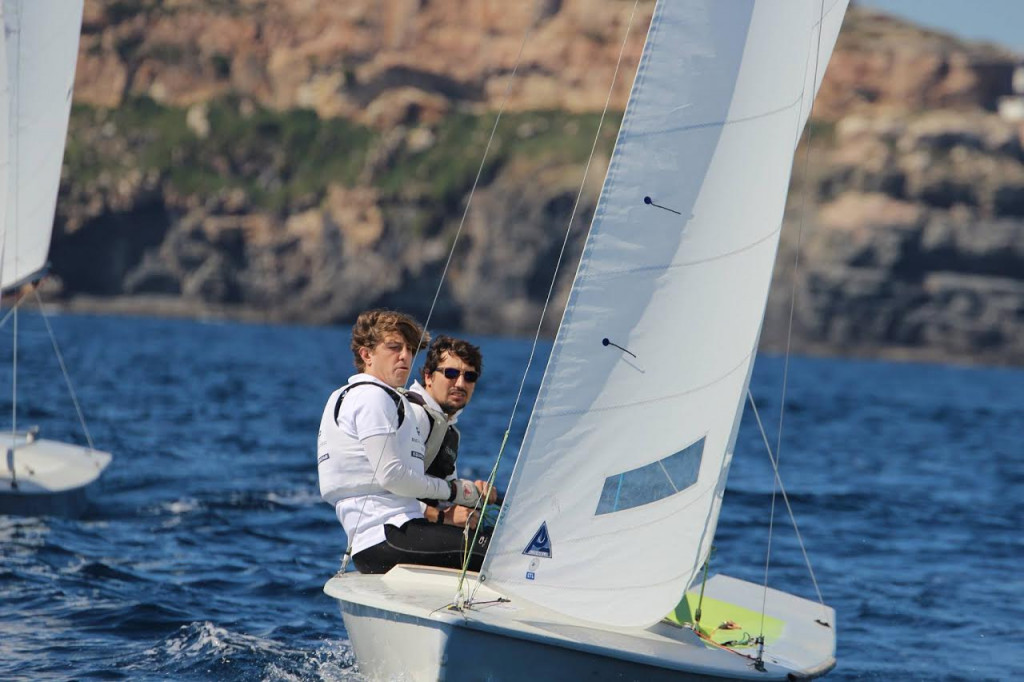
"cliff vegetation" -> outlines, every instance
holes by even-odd
[[[482,333],[526,334],[536,327],[566,229],[571,236],[545,329],[557,325],[625,102],[654,2],[641,2],[626,43],[621,73],[612,90],[611,115],[598,127],[633,4],[614,0],[556,0],[538,3],[378,0],[87,0],[69,138],[46,296],[70,308],[342,324],[368,306],[396,306],[424,317],[459,235],[432,324]],[[1017,56],[995,46],[967,43],[855,7],[850,10],[797,159],[763,342],[773,348],[946,360],[1018,363],[1024,361],[1024,150],[1021,124],[998,112],[1011,93]],[[598,152],[584,183],[584,170],[596,135]],[[581,185],[581,205],[568,225]]]

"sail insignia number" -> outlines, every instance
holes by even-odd
[[[534,556],[538,557],[551,558],[552,554],[551,544],[546,523],[547,522],[543,522],[532,538],[523,552],[524,555]],[[528,579],[532,579],[531,575],[527,575]]]

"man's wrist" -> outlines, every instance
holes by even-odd
[[[454,502],[458,491],[458,489],[455,480],[450,480],[452,481],[448,481],[450,491],[450,495],[447,500],[449,502]]]

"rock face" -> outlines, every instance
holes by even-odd
[[[503,99],[518,58],[521,68],[508,92],[507,109],[591,111],[602,109],[632,6],[613,0],[553,0],[537,3],[466,2],[462,0],[276,0],[134,0],[87,0],[75,98],[82,104],[112,108],[133,96],[147,96],[162,104],[186,108],[225,95],[247,97],[276,109],[307,108],[326,118],[340,116],[384,127],[395,125],[410,105],[442,114],[450,103],[472,102],[496,109]],[[650,0],[641,3],[622,59],[635,70],[654,3]],[[632,80],[621,79],[615,87],[615,103],[622,109]]]
[[[833,141],[807,191],[816,198],[815,223],[800,246],[805,267],[798,283],[794,320],[796,336],[808,344],[843,352],[869,353],[892,352],[919,358],[1018,363],[1024,360],[1024,168],[1020,126],[979,107],[904,112],[888,107],[844,116],[835,127]]]
[[[347,322],[367,306],[401,307],[440,326],[492,333],[532,333],[550,288],[554,295],[542,328],[552,333],[564,305],[654,5],[606,0],[556,0],[534,3],[391,0],[87,0],[71,129],[47,294],[71,306],[181,314],[218,314],[319,323]],[[1024,354],[1024,155],[1020,127],[994,113],[1009,89],[1017,58],[995,47],[967,44],[852,7],[811,117],[810,141],[800,145],[763,341],[769,347],[966,361],[1023,362]],[[621,49],[620,74],[611,91],[611,110],[577,208],[573,210]]]

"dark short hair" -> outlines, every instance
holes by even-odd
[[[400,312],[382,309],[375,309],[361,313],[352,328],[351,345],[356,369],[361,372],[365,369],[359,350],[364,347],[371,349],[375,348],[387,334],[396,333],[402,337],[410,349],[425,349],[430,337],[420,324],[410,316]]]
[[[423,381],[437,369],[443,354],[448,353],[458,357],[464,362],[474,368],[478,373],[482,374],[483,370],[482,354],[478,346],[472,344],[467,341],[440,334],[433,342],[428,350],[422,372]]]

